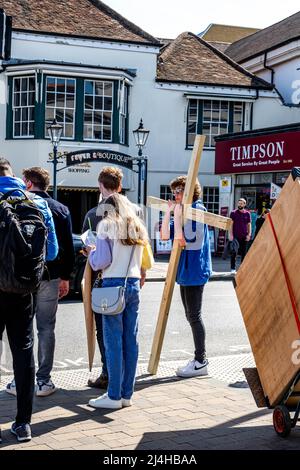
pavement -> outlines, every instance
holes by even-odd
[[[277,436],[272,426],[272,412],[267,409],[257,409],[250,391],[243,381],[230,383],[231,379],[241,372],[242,366],[252,364],[252,354],[240,354],[242,355],[213,358],[209,371],[211,376],[203,378],[181,379],[177,378],[174,371],[178,365],[182,365],[182,361],[162,363],[156,376],[150,376],[147,372],[147,364],[139,364],[136,388],[133,407],[116,410],[96,410],[88,406],[89,399],[97,396],[97,391],[87,388],[85,384],[89,375],[87,369],[55,372],[52,377],[59,389],[52,396],[35,398],[32,426],[33,440],[27,443],[17,443],[9,429],[15,413],[15,398],[9,395],[2,389],[0,396],[2,439],[1,450],[25,449],[30,450],[152,450],[176,451],[183,450],[280,450],[300,450],[300,427],[293,429],[289,438],[283,439]],[[2,388],[9,377],[2,377]],[[223,375],[217,373],[221,368]]]
[[[213,272],[210,281],[229,280],[233,280],[234,276],[230,271],[230,259],[224,260],[219,256],[212,256],[212,266]],[[157,257],[154,264],[153,268],[147,272],[147,276],[146,280],[152,282],[159,281],[157,282],[165,281],[169,262],[169,259],[165,257],[161,258]]]

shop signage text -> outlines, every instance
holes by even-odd
[[[66,165],[69,166],[77,165],[82,163],[91,162],[103,162],[109,164],[115,164],[132,170],[133,164],[133,160],[131,156],[118,152],[112,150],[102,149],[95,149],[89,150],[72,152],[65,154],[66,158]]]
[[[287,171],[291,170],[295,166],[300,166],[300,160],[299,145],[300,143],[300,131],[289,132],[226,140],[216,142],[215,174],[234,174],[248,172]]]

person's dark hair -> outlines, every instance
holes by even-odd
[[[50,182],[50,176],[48,170],[45,169],[41,167],[30,167],[32,168],[24,169],[22,173],[23,173],[24,178],[28,181],[30,181],[42,191],[46,191],[48,189]]]
[[[170,184],[171,189],[173,192],[176,188],[181,187],[184,189],[186,184],[187,176],[178,176],[178,177],[172,180]],[[200,198],[202,192],[200,183],[199,182],[197,178],[196,180],[194,189],[193,200],[194,202]]]
[[[104,188],[108,190],[114,191],[118,191],[119,188],[122,181],[123,175],[122,171],[120,169],[113,167],[104,167],[100,173],[98,178],[98,182],[103,184]]]
[[[12,169],[10,162],[6,159],[2,157],[0,157],[0,176],[7,176],[7,174],[13,174]]]

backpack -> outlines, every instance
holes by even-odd
[[[37,290],[41,281],[43,276],[46,252],[46,244],[48,231],[44,221],[44,216],[33,200],[34,195],[18,189],[6,193],[0,197],[0,291],[13,294],[28,294]],[[17,191],[18,195],[13,196]]]

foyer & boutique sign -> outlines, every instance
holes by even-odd
[[[215,174],[231,174],[276,171],[289,171],[296,166],[300,166],[300,154],[299,150],[300,140],[300,131],[286,132],[261,135],[257,136],[217,141],[216,146]]]
[[[132,157],[126,154],[106,149],[92,149],[90,150],[78,151],[67,153],[65,154],[66,158],[66,165],[67,167],[83,163],[90,162],[103,162],[109,164],[115,164],[132,170],[133,166],[133,161]]]

